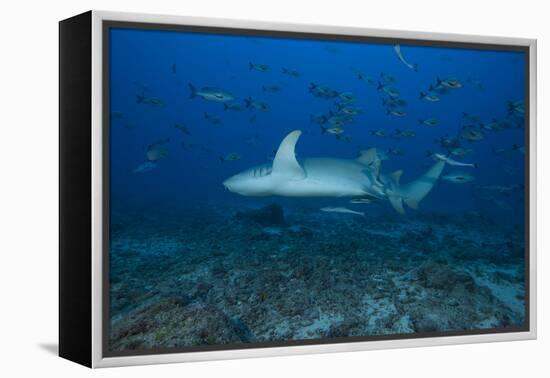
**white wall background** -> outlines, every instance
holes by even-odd
[[[333,0],[329,1],[283,0],[270,1],[220,0],[185,1],[155,0],[38,1],[12,0],[3,3],[0,39],[0,217],[1,224],[0,243],[0,375],[6,377],[35,376],[77,377],[94,375],[100,377],[128,376],[137,377],[291,377],[300,376],[323,377],[335,376],[390,377],[459,377],[474,376],[497,377],[548,376],[550,355],[547,289],[550,285],[544,253],[550,238],[541,212],[548,209],[544,195],[548,189],[549,133],[546,127],[549,80],[545,70],[549,60],[545,44],[550,38],[549,13],[543,0],[470,0],[389,0],[369,1]],[[336,25],[538,38],[539,42],[539,86],[538,97],[539,119],[539,251],[539,341],[534,341],[367,352],[126,368],[90,371],[55,356],[57,337],[57,137],[58,21],[89,9],[99,9]]]

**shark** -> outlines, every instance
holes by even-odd
[[[413,209],[417,209],[420,202],[432,189],[437,182],[445,165],[445,161],[439,160],[420,177],[413,181],[405,184],[399,182],[404,171],[400,170],[387,174],[380,173],[381,161],[375,148],[363,151],[357,159],[343,159],[322,157],[297,160],[295,152],[296,145],[302,133],[299,129],[287,134],[280,144],[272,163],[256,166],[236,174],[223,181],[223,185],[231,192],[244,196],[255,196],[310,197],[325,197],[340,198],[344,197],[361,198],[374,197],[380,199],[388,200],[394,209],[401,214],[405,213],[403,203]]]

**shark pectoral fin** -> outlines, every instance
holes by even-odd
[[[298,180],[306,178],[306,173],[296,159],[295,154],[295,146],[301,134],[301,130],[295,130],[290,133],[284,138],[279,147],[273,160],[272,173],[280,177]]]
[[[401,214],[404,215],[405,213],[403,206],[403,200],[401,197],[397,196],[388,196],[389,200],[394,209]]]

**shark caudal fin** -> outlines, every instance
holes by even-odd
[[[301,130],[295,130],[288,134],[282,141],[274,157],[272,168],[272,174],[275,176],[284,177],[288,179],[300,180],[306,178],[306,173],[296,159],[295,152],[295,146],[301,134]]]
[[[396,191],[395,197],[399,198],[400,200],[390,201],[394,207],[398,212],[403,213],[403,209],[400,199],[411,208],[417,209],[419,203],[431,190],[439,179],[445,164],[445,161],[438,161],[422,176],[416,180],[405,185],[399,187]]]

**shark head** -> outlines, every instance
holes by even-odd
[[[264,164],[266,165],[257,166],[241,172],[235,175],[230,177],[223,182],[225,188],[234,193],[245,196],[267,196],[272,194],[272,190],[274,183],[271,164]]]

